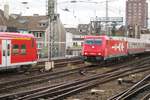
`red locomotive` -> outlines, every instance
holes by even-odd
[[[150,42],[144,40],[132,38],[120,37],[109,37],[105,35],[102,36],[85,36],[85,37],[82,49],[82,55],[86,61],[87,60],[92,59],[93,61],[93,59],[97,61],[98,60],[106,60],[114,58],[118,58],[119,57],[131,55],[141,53],[147,52],[150,47],[146,47],[149,46]]]
[[[26,65],[27,66],[33,64],[35,64],[37,61],[37,52],[36,41],[33,35],[29,34],[10,33],[4,32],[0,32],[0,70],[4,69],[8,69],[22,67]]]

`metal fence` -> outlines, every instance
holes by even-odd
[[[44,42],[37,42],[38,54],[38,58],[41,59],[47,59],[60,58],[65,57],[80,56],[81,54],[81,47],[77,46],[69,47],[70,48],[66,47],[66,42],[55,42],[51,43],[51,44],[47,42],[48,43]]]

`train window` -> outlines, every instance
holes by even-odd
[[[7,50],[7,55],[10,56],[10,44],[8,44],[7,46],[8,52]]]
[[[85,40],[85,44],[95,44],[99,45],[102,44],[102,40],[100,39],[87,39],[89,40]]]
[[[19,54],[19,46],[15,44],[14,46],[13,44],[12,53],[16,55],[17,54]]]
[[[94,44],[94,40],[90,39],[86,39],[88,40],[85,40],[85,44]]]
[[[5,56],[5,50],[3,50],[3,56]]]
[[[102,40],[98,39],[97,38],[94,42],[94,44],[98,44],[98,45],[102,43]]]
[[[26,45],[24,44],[22,45],[21,46],[21,54],[24,55],[26,54]]]

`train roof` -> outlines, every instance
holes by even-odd
[[[88,35],[84,37],[84,39],[88,39],[95,38],[104,38],[108,39],[109,37],[105,35],[98,36]]]
[[[10,39],[12,39],[15,38],[13,39],[18,38],[33,38],[35,37],[31,34],[24,34],[12,32],[0,32],[0,38],[3,38],[7,39],[5,38]]]
[[[146,40],[141,38],[133,38],[125,37],[113,36],[109,36],[105,35],[97,36],[87,35],[89,36],[85,36],[84,39],[88,39],[97,38],[105,38],[106,40],[111,39],[118,40],[122,40],[131,42],[135,42],[136,44],[136,42],[141,43],[150,43],[150,40]]]

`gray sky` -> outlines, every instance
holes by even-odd
[[[57,6],[58,4],[57,10],[60,15],[61,21],[67,26],[75,26],[80,23],[89,23],[91,17],[95,17],[96,16],[101,17],[105,17],[105,11],[106,13],[105,6],[105,0],[76,0],[79,1],[85,1],[83,2],[71,3],[67,2],[72,0],[57,0]],[[22,15],[31,15],[36,14],[45,15],[46,13],[46,0],[8,0],[9,1],[10,9],[10,13],[18,13],[16,14],[22,13]],[[125,15],[125,1],[127,0],[108,0],[110,1],[108,5],[109,5],[109,17],[124,17]],[[0,8],[2,8],[4,3],[7,1],[7,0],[0,0]],[[26,5],[22,4],[23,1],[27,1],[29,3]],[[69,9],[69,12],[62,10],[66,8]],[[94,3],[89,3],[91,2],[100,2],[96,4]],[[28,7],[29,7],[29,9],[25,9]]]
[[[95,17],[96,16],[101,17],[105,17],[106,13],[105,15],[106,9],[105,11],[106,7],[105,4],[105,0],[89,0],[92,2],[92,1],[95,2],[101,2],[96,4],[95,3],[85,3],[87,2],[82,3],[78,2],[80,3],[73,3],[75,4],[67,3],[58,3],[58,12],[62,15],[60,16],[64,16],[66,17],[62,19],[66,21],[64,22],[67,24],[69,24],[71,20],[72,24],[73,25],[77,25],[79,23],[89,23],[91,17]],[[125,0],[111,0],[113,1],[109,0],[112,2],[109,2],[109,16],[112,17],[122,17],[126,15],[124,15],[125,9]],[[65,9],[63,8],[67,8],[71,11],[69,12],[65,12],[61,9]],[[63,0],[58,0],[61,1]]]

